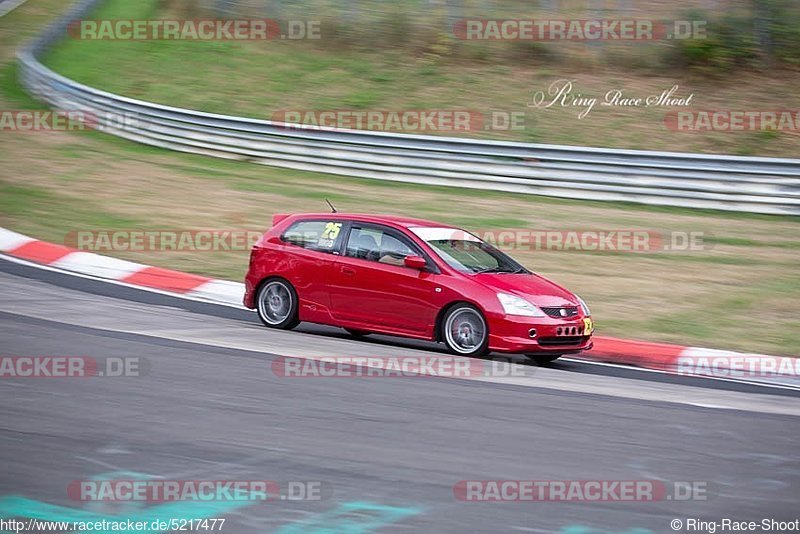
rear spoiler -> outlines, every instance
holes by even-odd
[[[286,218],[290,216],[290,214],[274,214],[272,220],[272,225],[273,227],[277,225],[279,223]]]

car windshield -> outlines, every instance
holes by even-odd
[[[417,235],[428,243],[442,260],[452,267],[460,271],[474,274],[481,273],[529,273],[529,271],[510,257],[493,246],[466,232],[450,228],[421,228],[410,228]]]

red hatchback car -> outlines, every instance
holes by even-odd
[[[526,269],[506,254],[468,232],[430,221],[399,217],[333,213],[314,214],[275,215],[272,228],[253,247],[246,279],[245,306],[254,309],[267,327],[289,329],[304,321],[342,327],[355,336],[378,333],[443,342],[455,354],[474,357],[492,351],[524,354],[540,362],[551,361],[564,354],[590,349],[593,324],[590,311],[582,299],[560,286]]]

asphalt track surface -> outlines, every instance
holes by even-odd
[[[525,366],[524,376],[465,379],[423,377],[389,378],[284,378],[272,373],[271,364],[280,354],[313,358],[328,355],[442,355],[438,345],[380,337],[357,341],[337,329],[302,325],[293,333],[263,329],[252,313],[50,272],[0,260],[0,331],[3,355],[72,355],[141,358],[146,373],[137,377],[0,379],[0,516],[59,518],[82,512],[108,517],[118,515],[226,517],[223,533],[416,531],[425,532],[669,532],[672,519],[735,520],[796,520],[800,481],[800,402],[796,391],[565,362],[542,368]],[[181,503],[177,509],[155,504],[139,508],[78,502],[67,497],[69,482],[107,476],[114,471],[167,479],[317,481],[324,487],[322,500],[250,502],[215,511],[194,503]],[[641,502],[465,502],[454,498],[453,486],[461,480],[658,480],[667,483],[694,481],[706,484],[705,500]]]

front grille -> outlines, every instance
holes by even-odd
[[[583,325],[558,327],[556,330],[556,335],[562,337],[579,336],[583,335]]]
[[[543,337],[538,340],[540,346],[564,346],[575,345],[575,346],[583,344],[588,338],[585,336],[563,336],[559,337]]]
[[[553,318],[568,318],[576,316],[578,313],[578,308],[574,306],[564,306],[562,307],[541,307],[541,310],[545,312],[549,316]]]

